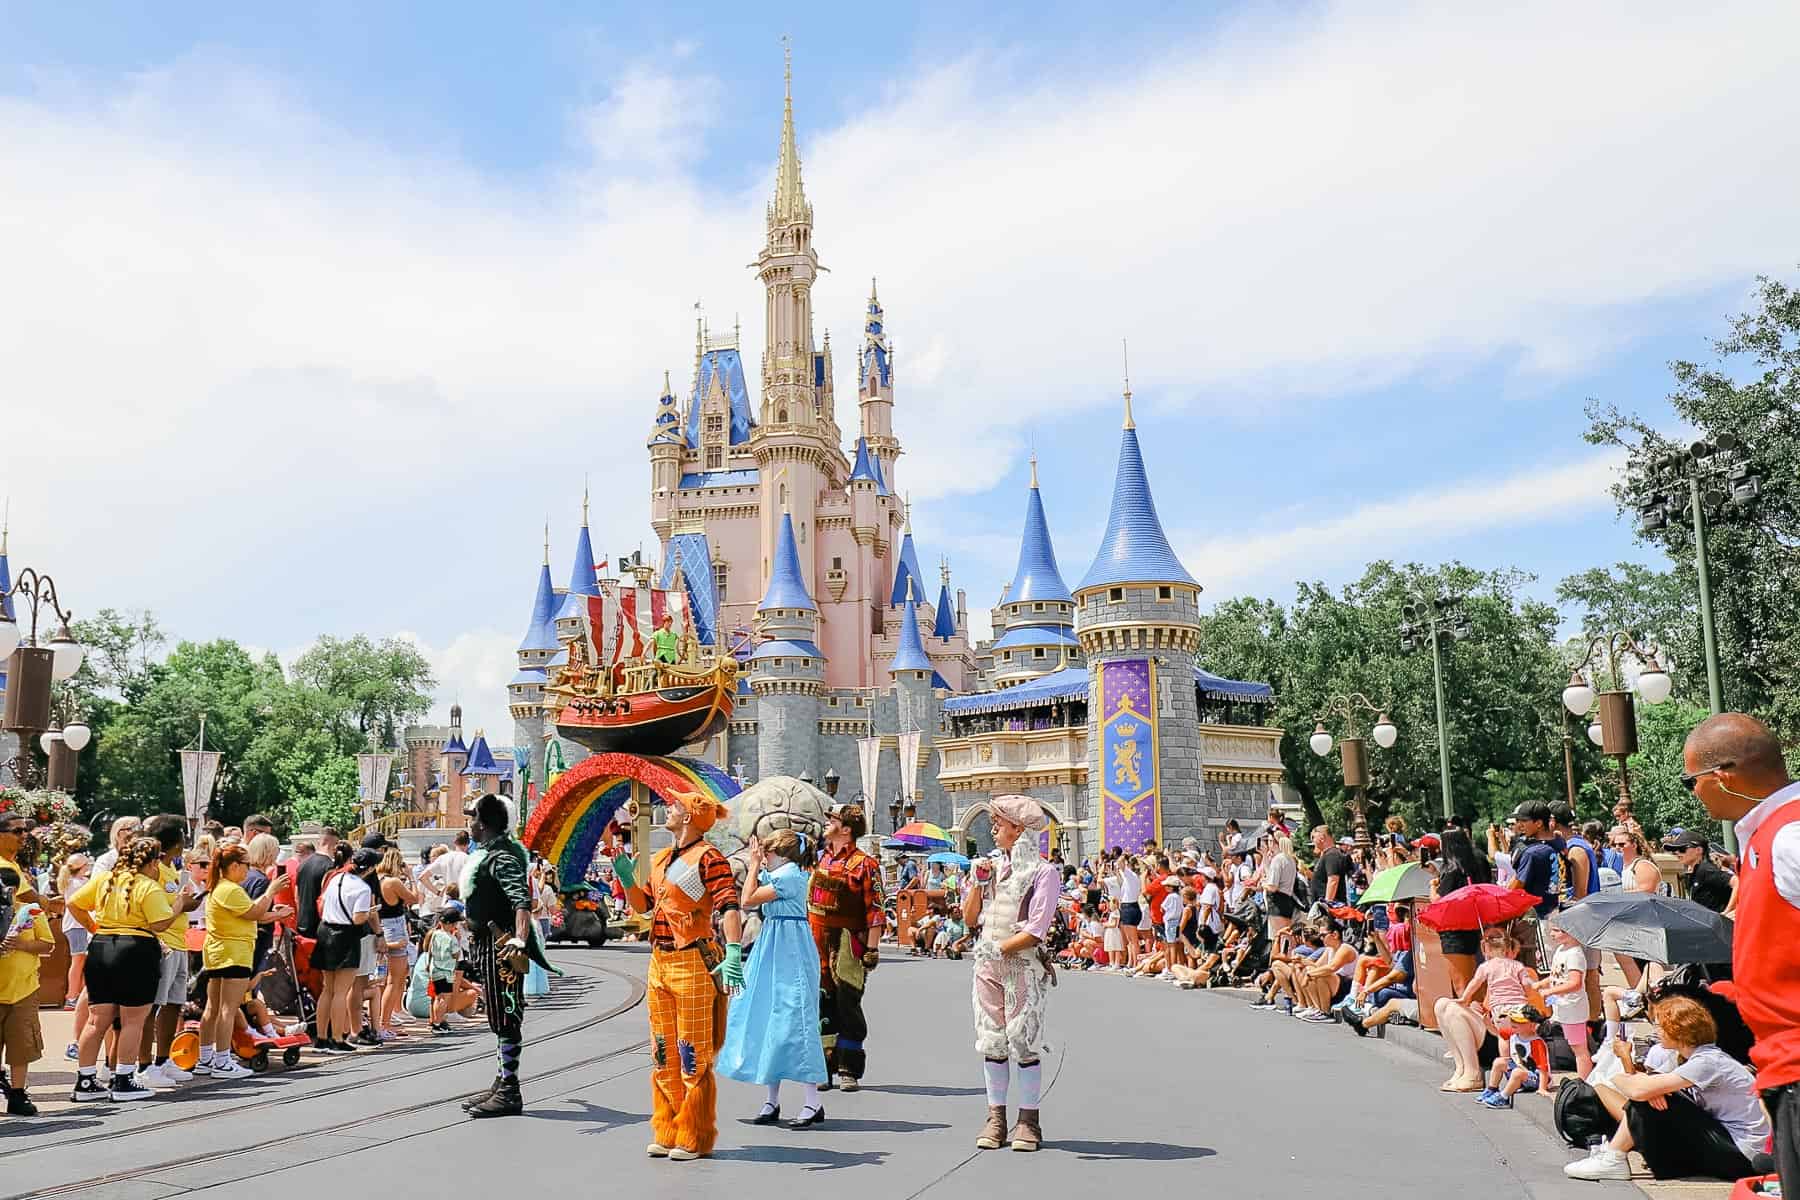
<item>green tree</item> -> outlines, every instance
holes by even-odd
[[[1597,567],[1565,578],[1556,590],[1558,602],[1572,607],[1580,623],[1582,644],[1572,650],[1578,657],[1589,639],[1627,632],[1668,654],[1662,665],[1672,674],[1674,697],[1705,705],[1707,700],[1706,679],[1699,624],[1696,581],[1691,572],[1687,576],[1633,562],[1620,562],[1612,568]]]
[[[429,663],[412,643],[390,637],[375,643],[362,634],[346,639],[323,637],[293,663],[291,673],[294,683],[315,692],[314,702],[341,750],[352,753],[366,748],[372,733],[380,745],[395,745],[404,725],[428,712],[434,680]]]
[[[313,821],[334,826],[340,830],[348,830],[359,823],[358,802],[359,779],[357,762],[353,756],[334,755],[316,764],[292,791],[291,817],[294,823]]]
[[[1727,432],[1741,439],[1764,492],[1745,516],[1712,525],[1708,537],[1725,704],[1730,708],[1761,714],[1791,740],[1800,733],[1800,292],[1775,279],[1761,278],[1757,290],[1757,306],[1732,320],[1728,334],[1714,342],[1716,361],[1706,366],[1680,360],[1670,364],[1675,386],[1667,398],[1674,416],[1709,439]],[[1684,451],[1684,444],[1667,433],[1667,413],[1644,417],[1610,404],[1590,403],[1587,441],[1625,448],[1628,457],[1624,477],[1614,490],[1623,511],[1632,511],[1661,458]],[[1685,592],[1693,586],[1694,549],[1692,524],[1678,520],[1641,536],[1667,553]],[[1698,614],[1689,617],[1697,643]]]
[[[1395,748],[1384,751],[1369,743],[1371,822],[1398,811],[1414,825],[1434,822],[1441,808],[1431,655],[1405,655],[1400,648],[1401,607],[1416,596],[1462,595],[1473,635],[1445,651],[1444,664],[1453,788],[1460,811],[1491,817],[1523,792],[1550,799],[1563,791],[1558,699],[1568,674],[1554,638],[1558,615],[1551,607],[1520,595],[1530,577],[1515,571],[1484,572],[1455,563],[1436,568],[1380,562],[1371,564],[1361,579],[1335,593],[1320,583],[1301,584],[1291,610],[1272,600],[1244,598],[1224,602],[1202,621],[1201,658],[1210,671],[1271,682],[1278,696],[1272,720],[1284,729],[1283,762],[1312,819],[1348,829],[1349,817],[1338,752],[1319,759],[1307,745],[1317,716],[1336,693],[1363,692],[1387,710],[1401,732]],[[1342,717],[1325,719],[1335,738],[1347,733]],[[1358,718],[1365,737],[1373,717]]]

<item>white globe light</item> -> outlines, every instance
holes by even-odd
[[[49,647],[53,653],[51,672],[52,678],[57,681],[63,681],[72,677],[79,669],[84,657],[84,649],[72,636],[65,625],[51,642]]]
[[[52,755],[56,743],[63,739],[60,731],[46,731],[39,736],[40,748],[46,756]]]
[[[0,613],[0,658],[9,658],[20,642],[20,631],[15,621],[9,616]]]
[[[1314,732],[1309,739],[1309,746],[1315,754],[1322,757],[1330,753],[1334,740],[1330,734],[1321,729]]]
[[[1595,690],[1577,675],[1571,677],[1569,685],[1563,690],[1562,697],[1564,705],[1572,715],[1579,716],[1585,715],[1592,707],[1595,699]]]
[[[1652,668],[1639,675],[1637,682],[1637,690],[1644,700],[1653,705],[1663,703],[1669,696],[1672,689],[1672,680],[1669,674],[1653,664]]]
[[[1372,729],[1372,736],[1377,745],[1384,749],[1392,748],[1397,740],[1397,728],[1386,715],[1382,714],[1379,720]]]
[[[89,726],[82,722],[77,721],[66,725],[62,732],[63,739],[70,749],[78,753],[85,749],[91,739],[91,731]]]
[[[1596,721],[1587,726],[1587,734],[1591,742],[1596,746],[1602,746],[1604,742],[1604,735],[1603,728],[1600,722]]]

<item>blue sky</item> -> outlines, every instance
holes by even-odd
[[[1102,528],[1119,427],[1120,339],[1130,338],[1137,413],[1165,525],[1209,595],[1291,595],[1295,579],[1348,580],[1372,557],[1524,567],[1547,593],[1569,572],[1641,553],[1605,495],[1612,462],[1580,439],[1588,396],[1660,413],[1669,358],[1702,356],[1759,273],[1790,274],[1797,255],[1788,204],[1800,181],[1783,49],[1799,31],[1787,6],[1528,6],[1490,14],[1385,6],[1135,6],[1129,25],[1091,5],[794,6],[774,20],[752,6],[445,5],[188,7],[0,5],[0,253],[9,264],[0,364],[9,427],[23,439],[76,438],[66,455],[6,456],[15,557],[58,574],[76,608],[152,607],[179,636],[228,635],[287,654],[324,631],[416,636],[475,719],[501,726],[511,649],[524,627],[546,514],[561,579],[586,473],[595,481],[595,542],[615,554],[648,537],[642,441],[664,368],[687,379],[697,299],[716,328],[743,313],[748,355],[760,351],[760,291],[750,271],[775,160],[783,32],[794,36],[796,115],[824,276],[814,309],[843,346],[876,274],[897,348],[897,425],[922,557],[947,554],[974,610],[986,610],[1011,572],[1030,448],[1035,446],[1063,571],[1078,578]]]

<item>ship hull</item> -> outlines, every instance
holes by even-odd
[[[726,681],[710,681],[627,694],[609,699],[578,700],[559,707],[555,721],[558,735],[596,752],[621,752],[648,755],[665,755],[720,731],[730,719],[732,698]]]

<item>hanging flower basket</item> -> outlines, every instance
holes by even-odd
[[[75,821],[80,813],[73,797],[64,791],[14,789],[0,789],[0,814],[17,813],[23,814],[41,825]]]

